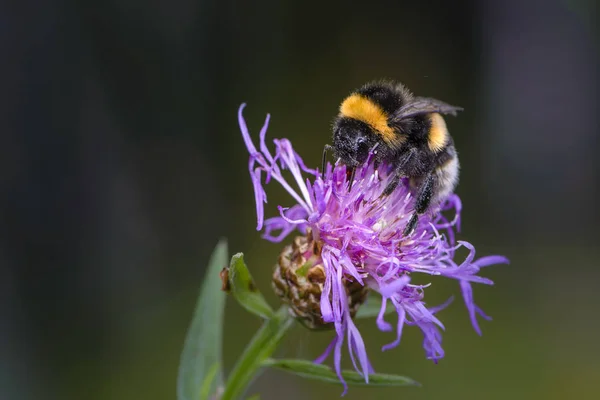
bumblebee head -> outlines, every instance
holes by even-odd
[[[337,119],[334,125],[333,134],[333,145],[336,157],[340,158],[343,163],[350,167],[354,167],[363,163],[367,160],[370,150],[375,146],[377,142],[370,126],[363,122],[355,119],[342,117]]]

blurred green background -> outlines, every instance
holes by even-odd
[[[339,101],[354,88],[370,80],[385,77],[400,80],[419,95],[434,97],[466,108],[458,117],[447,119],[463,165],[458,193],[464,202],[462,238],[476,244],[479,255],[504,254],[512,264],[484,270],[496,283],[495,287],[475,287],[476,300],[495,320],[483,323],[483,338],[474,334],[460,298],[440,315],[447,328],[444,338],[446,357],[437,366],[424,358],[419,330],[408,326],[399,348],[381,354],[380,347],[394,337],[377,331],[373,320],[359,322],[376,371],[405,374],[423,383],[423,388],[377,389],[351,388],[345,399],[471,399],[600,399],[599,242],[600,161],[598,104],[599,82],[597,3],[592,0],[422,1],[297,1],[107,0],[102,2],[36,1],[0,3],[0,190],[0,399],[174,399],[178,359],[208,257],[219,237],[228,237],[232,252],[242,251],[260,287],[276,305],[268,280],[281,245],[263,242],[255,229],[254,199],[247,169],[248,156],[237,127],[236,113],[240,102],[247,102],[246,119],[256,136],[267,111],[272,115],[269,137],[289,137],[308,165],[318,166]],[[342,389],[267,370],[249,391],[262,393],[262,399],[338,398]],[[260,323],[230,300],[226,312],[226,370],[230,367]],[[319,355],[331,338],[331,333],[312,333],[297,327],[282,347],[279,356],[309,358]],[[434,305],[459,292],[456,282],[435,281],[425,300]],[[291,204],[281,189],[269,186],[267,215],[275,215],[277,204]]]

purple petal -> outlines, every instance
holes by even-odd
[[[396,340],[382,347],[382,351],[388,350],[398,346],[401,340],[402,333],[405,322],[406,313],[404,309],[401,304],[397,304],[396,309],[398,314],[397,329],[397,335]]]
[[[322,354],[316,359],[313,362],[317,364],[322,364],[329,356],[336,345],[338,340],[338,336],[335,336],[333,340],[330,343]]]
[[[278,149],[278,153],[282,159],[282,161],[292,174],[292,175],[305,199],[309,199],[310,197],[306,186],[302,177],[301,171],[291,144],[288,139],[283,139],[279,140],[275,139],[274,141]]]
[[[424,324],[420,326],[424,336],[423,346],[425,350],[427,358],[432,360],[437,363],[438,360],[444,357],[444,351],[441,345],[441,335],[439,331],[435,325],[431,324]]]
[[[368,359],[363,339],[351,318],[350,317],[349,310],[346,313],[347,328],[348,342],[351,359],[357,372],[359,372],[365,379],[365,383],[369,382],[368,376],[369,372],[372,368]],[[360,367],[357,367],[354,357],[355,353],[359,361]]]
[[[321,312],[324,322],[333,322],[334,318],[332,305],[330,301],[330,295],[332,288],[332,281],[334,272],[331,267],[331,262],[327,254],[322,254],[322,260],[326,275],[326,278],[323,290],[321,295],[320,304]]]
[[[450,196],[450,200],[454,206],[455,212],[455,217],[453,222],[456,227],[456,231],[459,232],[461,231],[461,218],[462,204],[461,200],[459,196],[455,194],[454,194]]]
[[[269,241],[276,243],[280,242],[299,226],[295,224],[291,224],[282,218],[280,217],[274,217],[269,219],[264,222],[264,231],[262,237]],[[273,234],[278,231],[280,231],[278,235]]]
[[[257,218],[257,225],[256,229],[257,231],[261,230],[263,226],[264,216],[264,204],[267,201],[266,196],[261,184],[261,169],[257,168],[253,174],[251,171],[251,178],[254,188],[256,208]]]
[[[370,362],[367,357],[366,349],[363,341],[358,330],[356,330],[356,335],[351,334],[350,332],[348,333],[349,337],[349,353],[354,367],[357,372],[362,376],[367,384],[369,383],[369,375],[373,369]],[[359,363],[357,366],[356,359],[358,358]],[[350,345],[351,341],[352,345]]]
[[[470,318],[473,327],[477,334],[481,336],[482,334],[481,330],[478,323],[476,316],[476,307],[474,303],[472,289],[471,284],[468,282],[464,280],[460,281],[460,285],[462,293]]]
[[[312,169],[307,167],[300,156],[294,150],[293,153],[295,156],[296,161],[302,170],[305,172],[315,176],[318,176],[319,174],[317,169]]]
[[[491,321],[492,319],[492,317],[485,314],[481,308],[476,305],[475,304],[475,309],[476,313],[486,320]]]
[[[469,252],[467,256],[461,265],[462,266],[466,265],[471,264],[473,259],[475,255],[475,250],[474,246],[470,243],[465,241],[458,241],[459,245],[460,244],[469,250]]]
[[[344,340],[344,336],[345,332],[341,322],[336,322],[335,324],[336,328],[337,338],[334,350],[334,367],[337,375],[344,388],[342,396],[346,394],[348,388],[346,383],[342,375],[341,364],[341,351]]]
[[[339,264],[342,269],[348,274],[352,276],[357,282],[364,286],[364,283],[362,278],[358,272],[358,271],[347,254],[345,254],[340,257]]]
[[[473,266],[474,265],[480,268],[486,267],[490,265],[499,264],[508,264],[510,263],[507,257],[496,255],[492,255],[494,256],[487,256],[479,258],[477,261],[473,262]]]
[[[245,121],[243,117],[243,109],[247,106],[243,102],[238,109],[238,121],[242,136],[248,150],[251,155],[257,153],[257,151],[252,141]]]
[[[426,322],[434,324],[436,325],[443,329],[445,329],[444,325],[442,323],[439,319],[435,317],[431,311],[427,309],[421,301],[418,301],[413,304],[418,314],[420,315],[419,320],[428,321]]]
[[[282,219],[291,224],[298,225],[298,224],[302,224],[308,222],[305,218],[298,219],[294,220],[285,215],[285,211],[291,210],[289,208],[285,208],[281,206],[277,206],[280,213]]]
[[[404,275],[398,278],[392,283],[381,286],[379,290],[382,296],[388,298],[405,287],[408,283],[410,281],[410,277],[408,275]]]
[[[275,161],[269,150],[266,145],[266,134],[268,127],[270,119],[270,114],[267,114],[264,124],[259,134],[260,146],[261,151],[266,158],[266,159],[270,161],[271,164],[275,164]]]
[[[382,299],[380,311],[376,320],[377,325],[380,330],[385,332],[386,331],[391,331],[393,326],[384,320],[385,312],[387,308],[387,303],[388,299],[384,297]]]
[[[429,310],[432,314],[436,314],[437,312],[441,311],[446,308],[453,302],[454,298],[454,296],[451,296],[448,300],[440,305],[433,307],[429,308]]]

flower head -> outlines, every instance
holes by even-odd
[[[489,256],[475,260],[475,249],[470,243],[455,240],[455,233],[460,227],[461,204],[458,195],[452,195],[435,212],[422,216],[412,234],[405,238],[403,231],[414,209],[414,197],[406,180],[390,196],[381,196],[393,175],[389,166],[381,165],[376,168],[371,157],[356,169],[352,186],[348,181],[346,166],[339,164],[327,164],[323,174],[306,166],[287,139],[274,139],[275,150],[272,154],[266,144],[266,132],[269,120],[268,115],[259,136],[259,151],[254,145],[242,115],[243,104],[238,116],[243,138],[250,154],[249,167],[255,194],[257,217],[257,230],[263,230],[263,237],[272,242],[280,242],[295,230],[308,235],[319,244],[318,263],[325,274],[319,301],[321,319],[335,328],[336,337],[325,353],[317,361],[322,362],[333,349],[335,368],[341,380],[341,359],[343,343],[347,343],[350,356],[355,368],[368,381],[368,376],[373,370],[367,357],[364,342],[352,319],[352,302],[348,298],[348,281],[380,292],[383,298],[377,324],[380,330],[389,331],[395,329],[383,318],[389,301],[397,312],[396,340],[382,348],[386,350],[398,346],[404,325],[417,325],[425,336],[423,344],[427,357],[436,361],[444,356],[440,330],[445,328],[435,314],[449,304],[427,308],[424,301],[425,289],[429,286],[410,283],[414,274],[441,276],[458,280],[473,327],[481,335],[477,317],[489,318],[474,304],[471,283],[493,284],[491,280],[478,275],[481,268],[492,264],[507,263],[507,258],[500,256]],[[294,203],[288,207],[279,206],[279,216],[264,220],[264,203],[268,200],[262,185],[276,180],[292,196]],[[455,262],[456,250],[461,247],[467,248],[468,254],[462,262]],[[448,219],[442,211],[454,212],[454,218]],[[283,170],[289,170],[292,180],[284,177]]]

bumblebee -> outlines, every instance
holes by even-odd
[[[325,145],[323,157],[324,163],[327,150],[333,150],[335,157],[351,169],[350,185],[352,184],[354,168],[366,161],[369,154],[373,150],[375,163],[390,165],[394,171],[394,176],[383,192],[384,197],[390,194],[396,189],[402,177],[408,177],[411,189],[415,196],[415,208],[404,230],[404,235],[410,235],[416,227],[419,217],[432,207],[440,204],[446,197],[452,193],[458,181],[459,171],[459,164],[453,140],[449,133],[442,114],[456,115],[462,108],[449,105],[436,99],[414,96],[406,87],[399,83],[381,81],[369,83],[352,93],[343,100],[333,124],[333,146]]]

